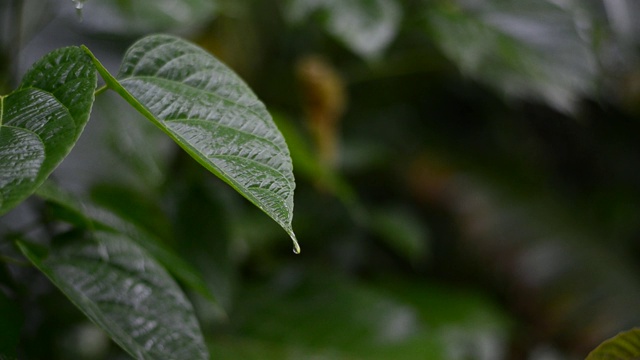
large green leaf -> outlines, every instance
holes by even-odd
[[[601,344],[587,356],[586,360],[632,360],[640,358],[640,329],[633,329],[622,333],[621,333],[612,338],[607,340]]]
[[[202,165],[221,178],[271,217],[287,231],[294,242],[294,251],[299,253],[299,247],[291,226],[293,211],[293,195],[295,184],[289,151],[283,138],[265,107],[243,81],[222,63],[199,47],[176,37],[164,35],[155,35],[144,38],[133,45],[125,55],[117,80],[94,58],[98,70],[110,87],[121,95],[134,107],[169,135],[173,140]]]
[[[384,50],[394,38],[398,30],[402,16],[401,9],[396,0],[357,0],[353,1],[329,0],[292,0],[287,3],[287,14],[289,19],[295,23],[303,21],[311,14],[319,11],[326,14],[326,21],[324,25],[327,31],[346,45],[355,53],[365,58],[372,59],[379,57]]]
[[[68,47],[51,52],[34,65],[26,75],[19,89],[6,96],[0,96],[0,214],[7,212],[35,191],[65,157],[78,139],[88,119],[93,101],[97,78],[94,66],[90,58],[78,47]]]
[[[35,246],[24,243],[17,244],[32,263],[37,267],[87,316],[104,330],[124,349],[137,359],[205,359],[209,358],[192,306],[179,287],[164,269],[140,247],[126,237],[108,232],[97,231],[92,233],[92,239],[80,239],[53,248],[49,254],[43,256]]]

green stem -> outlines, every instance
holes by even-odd
[[[106,84],[101,87],[97,89],[96,90],[94,94],[95,98],[96,97],[104,92],[110,88],[106,85]]]
[[[21,266],[28,267],[26,266],[30,266],[30,263],[4,255],[0,255],[0,262]]]
[[[114,76],[109,73],[109,72],[86,46],[81,45],[81,49],[87,53],[91,57],[98,72],[106,83],[104,87],[107,87],[120,95],[124,99],[137,111],[161,129],[166,129],[162,125],[149,110],[140,103],[122,86]],[[173,139],[177,141],[173,135],[165,130],[165,132]]]

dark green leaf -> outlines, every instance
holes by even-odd
[[[261,348],[265,349],[265,359],[321,357],[359,359],[415,359],[419,358],[444,359],[445,345],[440,333],[435,333],[427,329],[415,309],[367,286],[357,285],[325,271],[306,278],[292,286],[288,283],[283,289],[263,286],[243,294],[237,310],[246,314],[238,324],[243,338],[232,342],[215,341],[214,349],[226,348],[226,352],[242,352],[249,358],[257,358],[251,354]],[[232,348],[240,345],[242,350]]]
[[[166,246],[155,236],[135,225],[122,219],[114,213],[93,205],[83,203],[47,181],[38,190],[36,194],[56,206],[54,215],[56,219],[65,221],[83,229],[94,230],[98,229],[123,234],[141,246],[168,269],[175,277],[210,301],[216,306],[218,311],[224,312],[219,306],[217,300],[207,286],[200,273]]]
[[[78,47],[68,47],[51,52],[38,62],[33,67],[26,75],[19,89],[8,95],[0,98],[0,214],[7,212],[35,191],[66,156],[70,151],[80,135],[88,119],[93,101],[97,78],[91,59]]]
[[[427,254],[429,239],[428,233],[418,216],[407,209],[390,207],[381,209],[374,210],[370,220],[370,225],[373,231],[390,247],[399,254],[415,264],[424,259]]]
[[[289,151],[285,142],[265,107],[242,80],[223,64],[199,47],[175,37],[163,35],[155,35],[143,39],[134,44],[125,55],[117,80],[94,58],[99,71],[109,86],[120,94],[134,107],[164,131],[180,146],[203,166],[221,178],[271,217],[288,232],[294,243],[294,251],[299,253],[299,247],[291,226],[293,211],[293,195],[295,184]]]
[[[363,57],[371,59],[379,57],[395,36],[398,30],[402,16],[400,7],[395,0],[359,0],[351,1],[329,0],[312,1],[306,0],[291,0],[288,4],[288,17],[294,22],[304,21],[310,14],[319,11],[327,14],[325,24],[327,31],[344,43],[353,51]]]
[[[53,248],[48,256],[38,256],[31,246],[25,243],[18,244],[23,253],[86,315],[109,334],[119,345],[137,359],[209,359],[208,354],[191,304],[178,286],[164,269],[140,247],[126,237],[108,232],[96,231],[91,240],[81,239]]]
[[[290,273],[283,272],[279,278],[289,280],[252,289],[242,295],[236,311],[245,315],[237,322],[241,336],[232,338],[213,340],[212,345],[223,358],[233,358],[230,354],[242,354],[249,359],[257,359],[261,350],[264,359],[287,359],[319,357],[359,359],[498,359],[503,358],[508,346],[509,321],[499,307],[477,292],[437,286],[424,282],[404,282],[395,278],[376,287],[353,283],[324,269],[313,275],[301,278],[299,282],[291,280],[302,272],[298,269]]]
[[[607,340],[601,344],[587,356],[586,360],[635,360],[640,359],[640,329],[633,329],[622,333],[621,333],[612,338]]]

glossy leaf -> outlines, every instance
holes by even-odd
[[[19,89],[6,96],[0,98],[0,214],[7,212],[34,192],[68,154],[80,135],[88,119],[93,102],[97,78],[91,59],[78,47],[68,47],[51,52],[34,65],[25,76]]]
[[[107,332],[116,343],[137,359],[209,359],[208,353],[191,304],[178,286],[164,269],[140,247],[126,237],[108,232],[97,231],[93,233],[91,239],[80,239],[53,248],[48,255],[42,255],[42,251],[25,243],[19,243],[19,247],[31,262],[37,267],[90,319]]]
[[[528,0],[516,3],[490,0],[475,2],[458,0],[449,5],[429,8],[429,24],[434,39],[446,54],[467,74],[490,84],[509,95],[538,98],[563,111],[571,111],[579,97],[590,94],[595,90],[597,63],[594,51],[595,41],[585,9],[576,9],[551,1]]]
[[[373,59],[378,58],[394,38],[398,30],[402,15],[400,5],[394,0],[357,0],[353,1],[325,0],[314,1],[306,0],[293,0],[288,2],[288,17],[293,23],[303,21],[313,13],[319,11],[327,14],[325,25],[328,32],[348,46],[353,51],[364,58]]]
[[[622,333],[621,333],[612,338],[607,340],[601,344],[587,356],[586,360],[634,360],[640,358],[640,329],[633,329]]]
[[[220,307],[215,296],[208,288],[200,273],[184,260],[163,244],[161,240],[138,226],[124,220],[111,212],[94,205],[83,203],[50,183],[47,182],[37,190],[37,195],[55,206],[53,217],[59,220],[65,221],[80,228],[90,230],[99,230],[119,233],[124,235],[146,250],[151,256],[159,262],[180,281],[212,302],[218,311],[224,312]]]
[[[197,161],[230,185],[271,217],[287,231],[294,242],[294,251],[299,253],[299,247],[291,226],[293,211],[293,195],[295,184],[289,151],[283,138],[265,107],[242,80],[223,64],[199,47],[175,37],[164,35],[155,35],[143,39],[134,44],[126,54],[116,81],[94,57],[100,73],[110,87],[117,92],[146,117],[168,134],[171,138]]]

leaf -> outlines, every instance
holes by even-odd
[[[509,322],[506,314],[488,298],[474,291],[438,286],[422,281],[404,281],[397,278],[377,281],[378,285],[355,283],[324,268],[319,268],[306,273],[298,269],[291,272],[283,271],[280,276],[286,277],[295,272],[298,280],[291,280],[285,283],[262,283],[257,287],[247,286],[245,292],[238,297],[235,313],[244,315],[236,319],[237,335],[227,338],[213,339],[211,346],[221,358],[232,358],[229,354],[240,354],[249,359],[349,358],[354,359],[505,359],[508,346]],[[264,356],[253,355],[262,350]]]
[[[218,6],[216,0],[91,0],[85,4],[82,11],[83,27],[96,32],[113,35],[131,36],[135,34],[140,35],[156,31],[181,30],[198,27],[209,21],[216,15]],[[77,15],[75,9],[69,0],[69,5],[61,9],[66,12],[68,17],[73,17],[75,22]]]
[[[280,287],[262,285],[258,287],[251,287],[239,297],[239,302],[236,306],[237,312],[246,314],[236,323],[243,337],[265,341],[275,345],[300,348],[315,352],[341,353],[356,358],[359,354],[364,359],[394,358],[390,356],[381,356],[382,351],[395,349],[395,358],[406,359],[417,358],[407,354],[405,350],[409,351],[405,346],[413,347],[414,340],[418,341],[423,348],[430,348],[432,344],[426,336],[414,310],[382,293],[361,285],[356,285],[326,270],[301,278],[299,282]],[[304,354],[299,354],[298,358],[308,358],[312,354],[308,352]]]
[[[378,237],[395,252],[413,264],[417,264],[422,260],[424,260],[428,252],[429,236],[428,232],[423,225],[420,218],[408,209],[400,207],[387,207],[373,210],[370,221],[370,227]]]
[[[614,337],[607,340],[602,343],[587,356],[586,360],[633,360],[640,359],[640,331],[639,327],[634,329],[620,333]]]
[[[179,38],[165,35],[154,35],[143,39],[134,44],[125,55],[117,80],[93,57],[98,70],[110,88],[117,92],[146,117],[164,131],[181,147],[202,165],[226,182],[272,218],[287,231],[294,243],[294,252],[298,253],[300,249],[291,226],[293,211],[293,195],[295,184],[289,151],[283,138],[265,107],[242,80],[223,64],[202,49]]]
[[[38,61],[25,76],[19,89],[6,96],[0,96],[0,214],[7,212],[25,199],[36,190],[67,155],[76,142],[88,120],[94,98],[97,77],[90,57],[77,47],[68,47],[51,52]]]
[[[344,43],[354,52],[367,59],[377,59],[393,39],[398,31],[402,16],[401,8],[395,0],[358,0],[352,1],[330,0],[292,0],[288,2],[287,12],[288,18],[295,23],[302,22],[313,13],[320,11],[326,14],[325,26],[328,32]]]
[[[90,240],[80,239],[52,249],[48,256],[43,256],[31,245],[21,242],[17,244],[27,258],[41,271],[89,318],[108,333],[115,342],[137,359],[209,359],[208,353],[191,304],[178,286],[164,269],[140,247],[126,237],[107,232],[97,231]]]
[[[111,212],[91,204],[81,202],[77,199],[63,191],[49,182],[45,182],[37,191],[37,195],[56,206],[55,211],[55,218],[72,224],[80,228],[92,231],[96,229],[123,234],[150,253],[153,257],[162,264],[178,279],[195,291],[202,295],[214,305],[217,311],[224,313],[213,293],[209,289],[201,274],[188,263],[163,244],[161,240],[137,226],[124,220]]]
[[[593,50],[595,41],[585,9],[576,9],[551,1],[528,0],[517,3],[487,0],[472,2],[458,0],[443,6],[429,7],[429,25],[435,41],[450,58],[467,74],[494,86],[508,94],[520,97],[536,97],[563,111],[572,111],[580,96],[592,94],[595,89],[597,70],[597,60]]]

